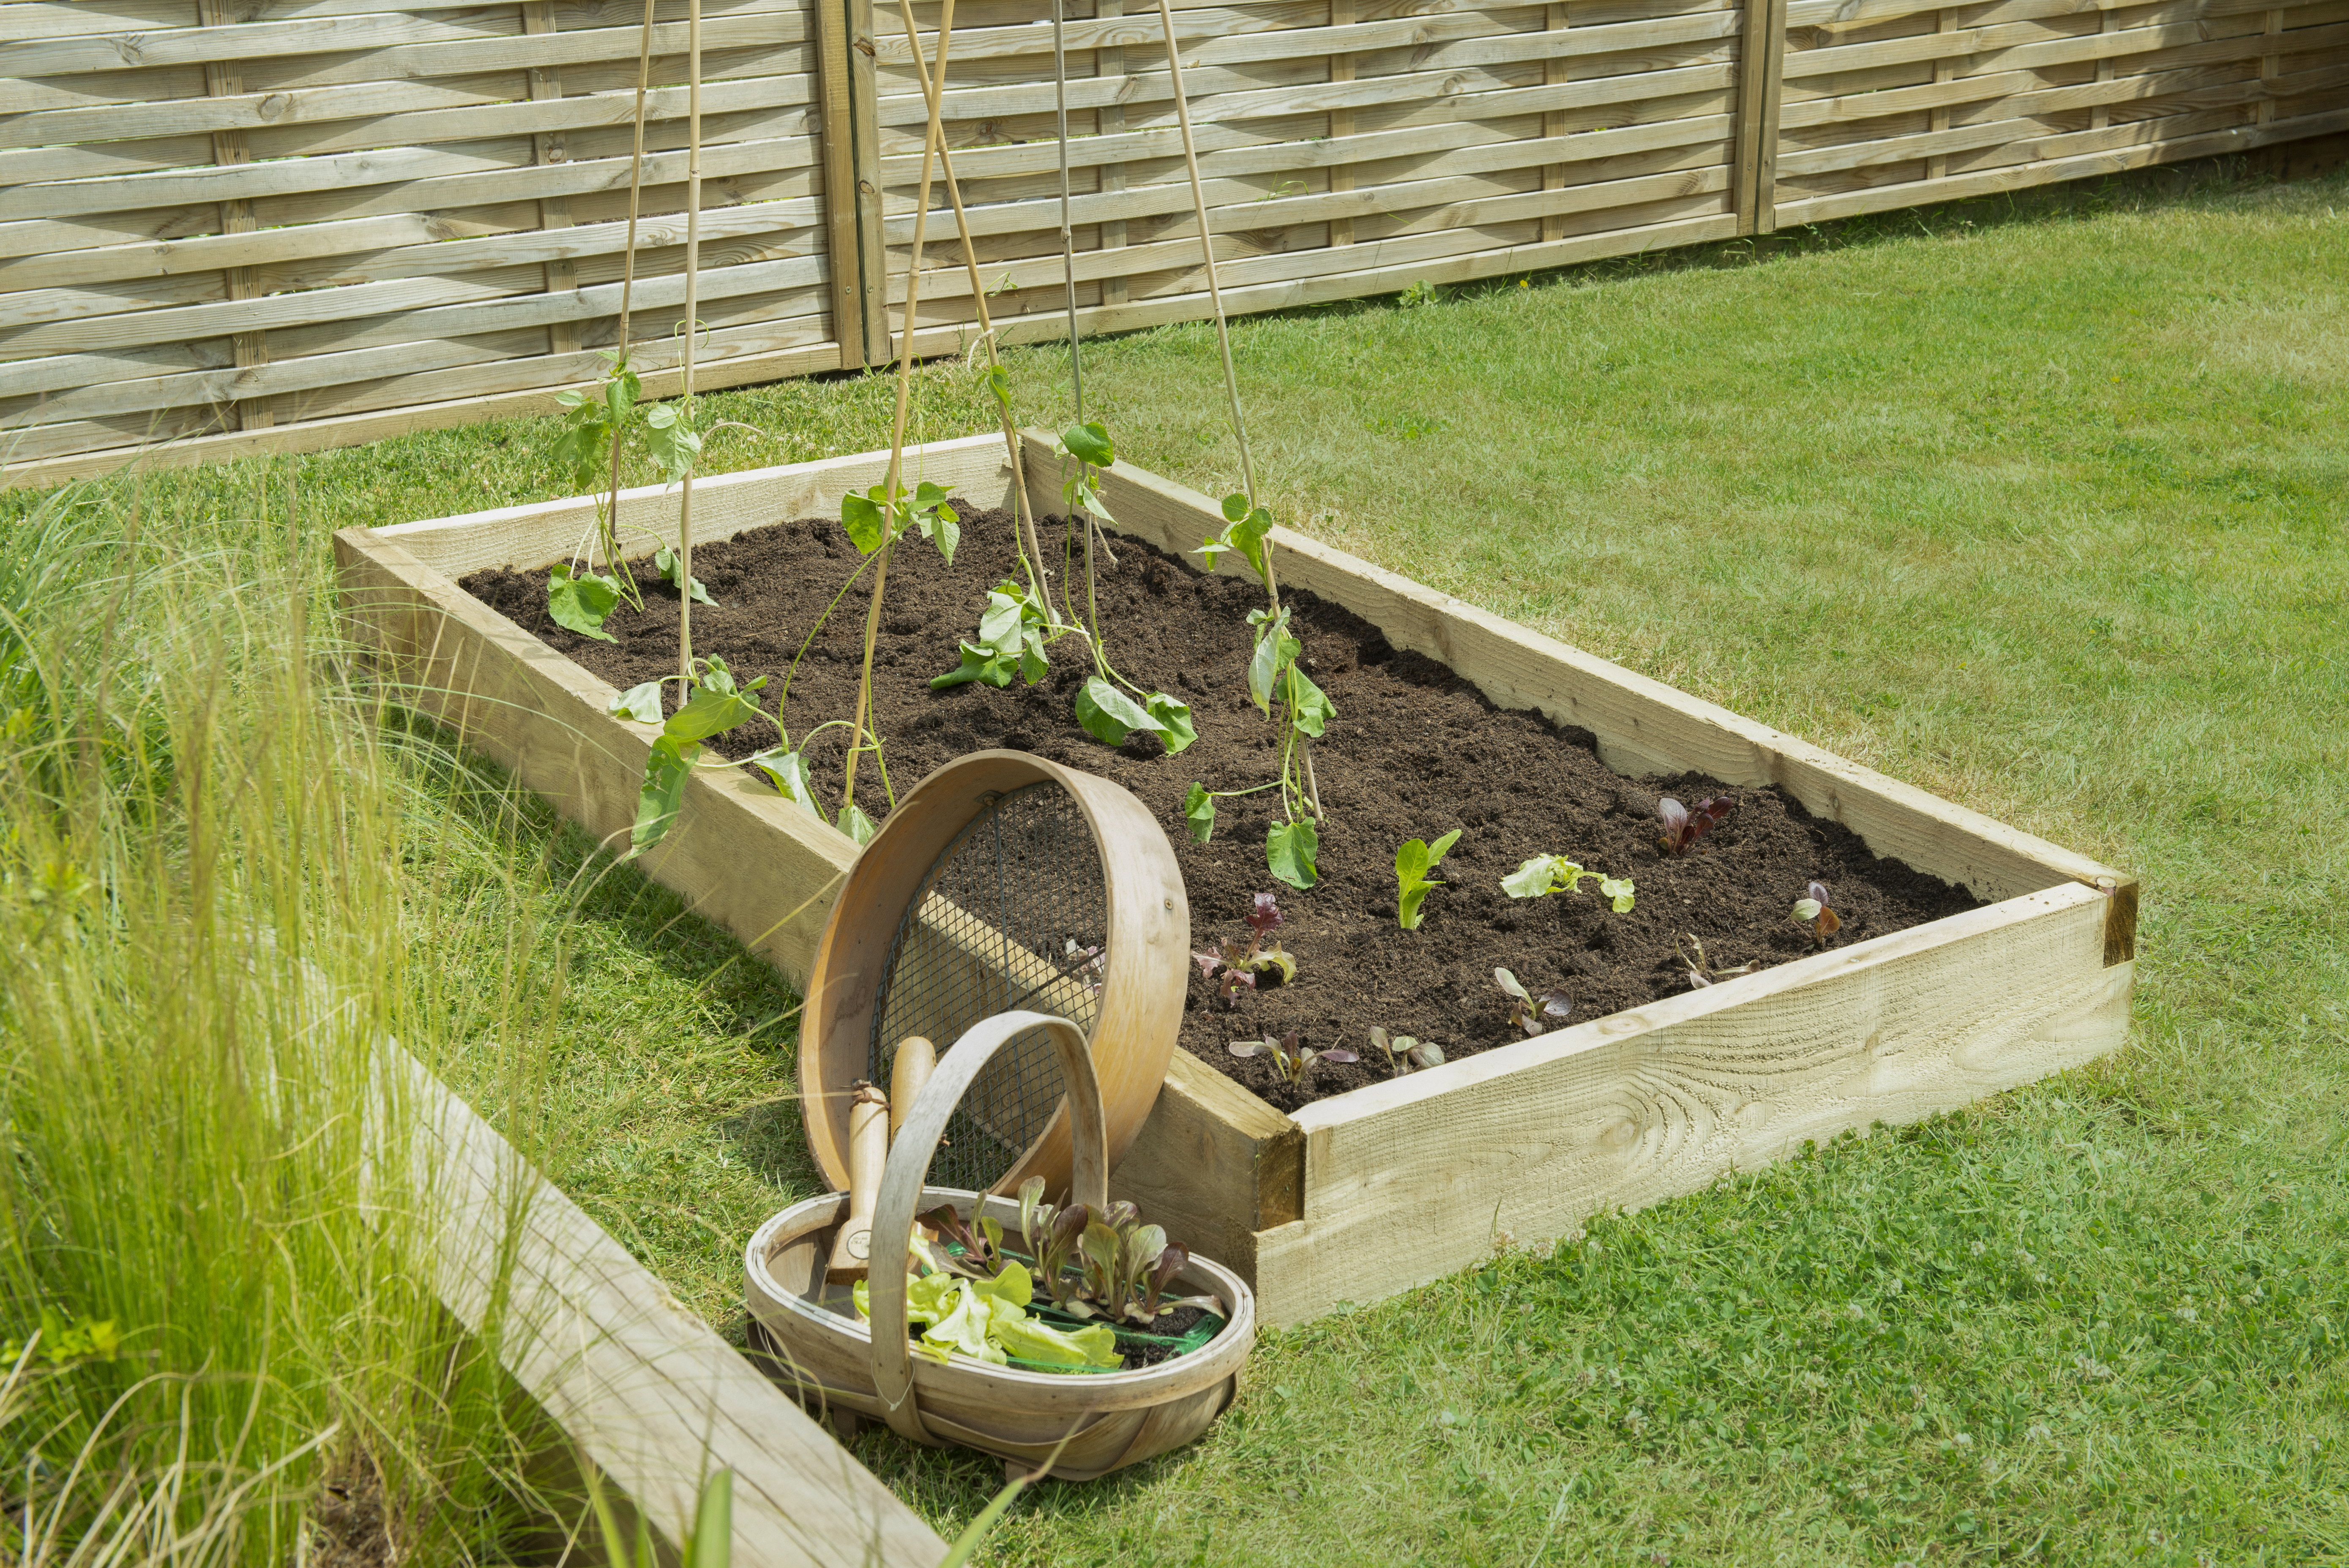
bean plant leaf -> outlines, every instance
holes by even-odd
[[[1001,652],[1018,647],[1027,607],[1022,597],[1011,584],[989,592],[988,608],[982,615],[978,629],[978,641],[988,648]]]
[[[1197,735],[1189,705],[1162,691],[1152,693],[1144,705],[1154,720],[1169,755],[1180,753],[1196,741]]]
[[[966,683],[976,681],[1000,689],[1009,684],[1015,662],[1011,656],[991,648],[976,646],[968,642],[959,642],[960,662],[957,668],[932,679],[928,683],[932,690],[945,690]]]
[[[1247,672],[1250,694],[1258,709],[1268,715],[1282,670],[1296,658],[1302,645],[1287,632],[1290,611],[1285,606],[1276,613],[1259,609],[1249,611],[1249,622],[1257,628],[1255,649]]]
[[[882,500],[883,487],[875,484],[869,494],[850,493],[843,497],[841,516],[843,527],[861,554],[870,556],[879,549],[888,537],[888,520]]]
[[[667,733],[653,742],[640,794],[627,858],[633,858],[656,846],[672,826],[681,807],[682,791],[701,747]]]
[[[664,472],[666,483],[676,485],[693,470],[702,445],[702,435],[692,427],[689,416],[680,404],[665,403],[653,406],[645,415],[646,443],[650,454]]]
[[[663,545],[656,553],[654,559],[655,567],[675,590],[685,591],[682,580],[684,566],[681,554]],[[701,580],[695,576],[690,582],[690,596],[693,600],[715,607],[720,607],[709,595]]]
[[[661,680],[656,680],[634,686],[617,697],[609,711],[613,715],[625,717],[642,723],[658,723],[662,722]]]
[[[874,824],[860,808],[852,802],[843,805],[835,817],[834,826],[861,846],[871,841],[876,830]]]
[[[1097,421],[1067,428],[1061,434],[1061,445],[1081,462],[1096,468],[1107,468],[1113,465],[1115,459],[1113,444],[1103,424]]]
[[[1288,691],[1293,725],[1307,736],[1318,738],[1323,735],[1328,722],[1335,716],[1334,706],[1318,685],[1293,666],[1294,651],[1288,677]],[[1291,639],[1292,650],[1298,646]]]
[[[804,760],[800,753],[779,746],[762,751],[747,759],[748,763],[767,774],[781,794],[822,820],[822,812],[816,801],[813,784]]]
[[[1081,725],[1096,738],[1110,745],[1121,744],[1133,729],[1143,729],[1164,734],[1161,722],[1110,682],[1098,676],[1090,678],[1077,693],[1074,711]]]
[[[1299,889],[1310,888],[1317,881],[1318,831],[1309,817],[1291,822],[1277,824],[1268,830],[1267,845],[1268,866],[1275,877]]]
[[[548,590],[548,611],[558,626],[600,640],[617,641],[602,628],[602,622],[619,601],[620,592],[616,579],[586,570],[574,574],[569,563],[558,563],[551,569]]]
[[[1210,841],[1216,823],[1216,797],[1205,789],[1202,784],[1194,781],[1182,806],[1188,834],[1195,843],[1205,845]]]
[[[1031,628],[1024,634],[1019,662],[1019,669],[1024,681],[1030,686],[1038,684],[1049,672],[1049,665],[1040,634]]]
[[[1247,497],[1242,493],[1233,493],[1224,497],[1219,504],[1226,523],[1237,523],[1245,519],[1251,510]]]
[[[746,691],[732,691],[730,679],[723,691],[706,681],[697,689],[688,703],[666,721],[665,733],[668,738],[693,743],[734,728],[763,711],[751,695],[763,681],[763,678]]]
[[[998,364],[990,368],[986,378],[986,383],[1002,412],[1009,413],[1011,409],[1010,379],[1007,367]]]

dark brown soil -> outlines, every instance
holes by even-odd
[[[1198,742],[1170,759],[1146,733],[1110,750],[1078,727],[1071,705],[1087,670],[1073,639],[1057,647],[1053,674],[1037,687],[927,689],[927,679],[956,665],[957,638],[974,633],[988,587],[1016,572],[1006,514],[968,515],[954,567],[916,540],[895,552],[877,648],[874,703],[898,791],[957,755],[984,748],[1020,748],[1112,778],[1148,803],[1176,847],[1191,905],[1195,947],[1241,937],[1255,892],[1278,891],[1298,979],[1221,1009],[1194,965],[1183,1046],[1284,1110],[1391,1075],[1365,1037],[1371,1025],[1438,1042],[1454,1061],[1522,1038],[1508,1026],[1492,971],[1506,966],[1533,992],[1565,991],[1576,1023],[1689,990],[1674,939],[1698,934],[1715,965],[1775,965],[1816,950],[1788,911],[1814,877],[1828,887],[1848,945],[1979,906],[1969,893],[1869,852],[1852,832],[1809,815],[1777,789],[1729,789],[1696,774],[1628,780],[1599,763],[1589,733],[1493,705],[1439,662],[1392,649],[1374,627],[1309,593],[1288,594],[1312,675],[1338,709],[1315,753],[1324,808],[1319,886],[1301,894],[1273,882],[1263,858],[1278,792],[1221,801],[1212,844],[1188,841],[1180,805],[1194,779],[1221,790],[1266,783],[1278,774],[1277,734],[1246,693],[1254,581],[1211,575],[1128,541],[1099,578],[1099,605],[1113,662],[1139,686],[1177,693],[1193,706]],[[695,610],[695,651],[722,656],[742,679],[769,673],[768,707],[809,628],[859,560],[835,521],[776,524],[696,552],[696,570],[722,607]],[[613,614],[614,645],[557,628],[544,612],[546,573],[494,569],[464,579],[466,589],[620,689],[675,670],[676,595],[657,580],[647,584],[647,611]],[[792,736],[853,711],[866,602],[860,584],[811,647],[789,692]],[[1616,916],[1592,889],[1524,902],[1501,892],[1500,877],[1545,852],[1637,881],[1636,909]],[[1398,928],[1392,861],[1400,841],[1462,829],[1415,933]],[[1733,795],[1739,809],[1688,857],[1669,859],[1657,847],[1656,799]],[[1267,1060],[1233,1058],[1226,1044],[1271,1032],[1362,1052],[1361,1064],[1316,1064],[1303,1086],[1282,1083]],[[808,753],[819,786],[836,798],[844,725],[820,737]],[[777,740],[772,727],[754,724],[714,742],[740,757]],[[857,798],[878,820],[885,801],[869,766]]]

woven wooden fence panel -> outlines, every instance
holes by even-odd
[[[171,460],[370,439],[417,426],[550,409],[552,390],[594,378],[616,331],[641,0],[379,5],[357,0],[0,0],[0,454],[14,483],[90,471],[168,441]],[[1938,9],[1909,0],[1191,0],[1174,8],[1226,305],[1237,312],[1390,292],[2071,178],[2349,129],[2349,0],[2100,5],[2093,0],[2001,0]],[[703,386],[886,360],[902,298],[925,115],[899,0],[705,0]],[[1156,0],[1070,0],[1066,30],[1077,305],[1088,332],[1203,317],[1207,306]],[[957,8],[944,109],[993,309],[1009,339],[1064,331],[1049,0],[970,0]],[[682,298],[685,0],[658,0],[635,335],[654,391],[673,391]],[[918,350],[968,347],[976,311],[942,184],[929,215]],[[921,48],[935,53],[937,0],[911,7]]]
[[[2076,0],[2002,0],[1936,10],[1920,0],[1795,0],[1789,6],[1775,190],[1777,223],[1807,223],[2062,180],[2349,128],[2349,5],[2337,0],[2268,7],[2230,0],[2099,6]]]
[[[360,0],[20,0],[0,7],[0,446],[12,463],[202,434],[339,421],[359,439],[398,424],[350,417],[435,404],[505,408],[495,397],[592,379],[617,330],[642,8],[637,0],[531,0],[500,5],[412,4],[393,12]],[[721,381],[838,364],[826,304],[810,9],[804,0],[705,0],[703,358]],[[672,364],[683,295],[684,88],[664,85],[651,97],[634,319],[641,365]],[[652,82],[681,82],[684,0],[659,0]]]
[[[1248,311],[1384,292],[1733,234],[1734,104],[1742,13],[1722,0],[1485,0],[1442,9],[1376,0],[1244,0],[1173,8],[1226,307]],[[1074,6],[1065,30],[1078,306],[1089,331],[1196,317],[1207,310],[1193,200],[1184,166],[1160,16],[1150,0],[1103,0]],[[1064,309],[1050,37],[1034,5],[984,0],[957,6],[945,108],[994,311],[1010,338],[1050,334]],[[924,112],[899,8],[875,5],[878,113],[893,272],[910,245]],[[951,214],[938,194],[929,222],[921,317],[925,324],[964,324],[974,318]],[[913,8],[925,52],[934,54],[935,4]]]

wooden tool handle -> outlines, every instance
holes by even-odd
[[[888,1136],[892,1147],[895,1143],[899,1130],[915,1100],[935,1068],[936,1058],[936,1049],[926,1037],[909,1036],[900,1043],[892,1065],[888,1116]]]
[[[891,1112],[889,1101],[869,1085],[860,1085],[854,1093],[850,1113],[850,1165],[849,1211],[837,1234],[826,1271],[828,1282],[848,1283],[867,1278],[870,1261],[873,1214],[885,1164]]]

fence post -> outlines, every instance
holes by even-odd
[[[819,86],[831,310],[843,369],[858,369],[891,358],[885,304],[886,263],[882,227],[882,183],[872,0],[814,0],[818,26]]]
[[[1766,234],[1775,231],[1775,170],[1785,44],[1786,0],[1746,0],[1738,78],[1735,182],[1735,204],[1739,234]]]

